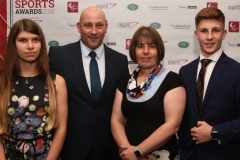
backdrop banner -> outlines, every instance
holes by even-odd
[[[89,6],[95,6],[103,10],[106,16],[109,25],[107,33],[103,42],[110,47],[128,56],[130,72],[137,66],[131,60],[128,54],[128,50],[131,39],[135,31],[142,26],[152,26],[160,33],[165,45],[165,57],[162,63],[168,69],[178,73],[181,66],[186,64],[198,57],[200,52],[198,41],[194,38],[195,22],[195,16],[202,8],[209,7],[216,7],[220,9],[224,12],[226,19],[225,27],[228,33],[222,45],[222,48],[227,55],[240,62],[240,34],[239,30],[240,14],[240,5],[239,0],[219,0],[216,2],[201,0],[202,1],[184,0],[181,1],[177,0],[131,0],[133,1],[123,0],[119,1],[115,0],[87,0],[78,0],[73,1],[63,0],[8,0],[9,12],[11,16],[11,25],[16,21],[23,18],[29,18],[36,21],[42,28],[45,34],[48,46],[53,46],[64,45],[76,41],[80,39],[80,35],[77,30],[76,24],[79,20],[79,17],[82,10]]]

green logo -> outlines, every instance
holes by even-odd
[[[129,4],[127,7],[129,10],[134,11],[138,9],[139,8],[137,4]]]
[[[157,29],[161,28],[161,24],[156,22],[154,22],[149,25],[155,29]]]
[[[54,40],[50,41],[49,41],[48,45],[51,46],[59,46],[59,42]]]
[[[178,46],[181,48],[186,48],[190,46],[190,44],[189,43],[185,41],[182,41],[178,43]]]

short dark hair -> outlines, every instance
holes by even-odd
[[[139,28],[138,28],[134,34],[130,44],[129,53],[130,58],[136,63],[136,55],[135,51],[136,47],[142,40],[143,39],[147,39],[148,41],[152,41],[155,45],[157,49],[158,56],[158,62],[161,62],[163,59],[165,55],[165,49],[164,44],[160,35],[153,27],[147,26],[143,26]]]
[[[225,27],[225,17],[222,11],[219,9],[212,7],[206,7],[208,8],[203,8],[203,9],[199,11],[195,18],[195,23],[196,29],[201,20],[206,19],[212,19],[221,21],[223,23],[223,27]]]

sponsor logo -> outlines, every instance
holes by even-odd
[[[50,41],[48,43],[49,46],[59,46],[59,42],[54,40]]]
[[[15,14],[55,14],[55,11],[54,6],[55,8],[54,0],[41,0],[43,1],[37,0],[15,0],[15,7],[16,9]]]
[[[104,9],[110,9],[117,5],[116,3],[104,3],[106,4],[96,5],[97,8]]]
[[[132,39],[126,39],[126,50],[129,50],[130,44]]]
[[[197,6],[184,6],[178,5],[180,9],[197,9]]]
[[[127,7],[129,10],[134,11],[138,9],[139,8],[137,4],[129,4]]]
[[[233,6],[228,6],[228,10],[239,10],[240,12],[240,5],[237,5]]]
[[[136,64],[136,63],[132,61],[128,61],[128,64]]]
[[[177,59],[175,60],[170,60],[168,61],[168,65],[182,65],[188,61],[187,59]]]
[[[157,29],[161,28],[161,24],[156,22],[154,22],[149,25],[155,29]]]
[[[123,28],[131,28],[137,25],[139,22],[126,22],[124,23],[118,23],[118,27]]]
[[[160,6],[152,5],[147,6],[152,10],[166,10],[170,7],[166,6]]]
[[[107,46],[108,45],[116,46],[116,42],[107,42]]]
[[[178,43],[178,46],[181,48],[187,48],[191,45],[189,43],[185,41],[182,41]]]
[[[78,2],[67,2],[67,12],[70,13],[78,13]]]
[[[228,43],[230,47],[240,47],[240,43],[236,44]]]
[[[38,25],[39,24],[44,20],[40,20],[39,17],[31,17],[31,20],[35,21]]]
[[[71,27],[77,27],[77,25],[76,24],[72,24],[68,23],[68,26]]]
[[[218,8],[218,3],[216,2],[207,2],[207,7],[211,7]]]
[[[190,29],[191,27],[191,25],[179,25],[171,24],[171,26],[175,29]]]
[[[229,21],[229,32],[239,32],[239,22],[233,21]]]

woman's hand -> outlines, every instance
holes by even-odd
[[[120,147],[122,148],[119,150],[123,151],[120,153],[121,158],[123,159],[121,160],[138,160],[138,159],[135,154],[134,151],[135,153],[135,146],[129,145],[121,145]]]

